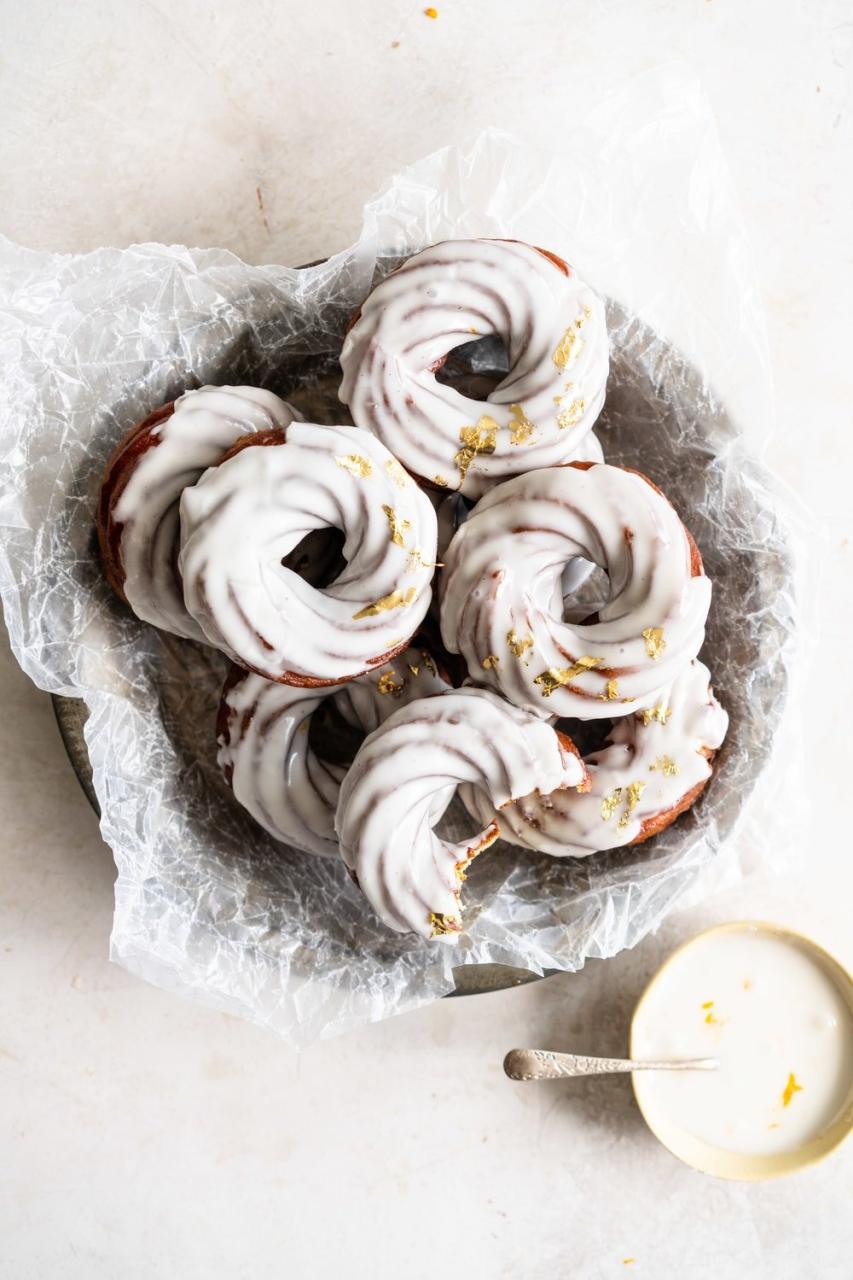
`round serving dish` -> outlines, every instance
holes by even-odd
[[[794,630],[791,553],[762,470],[744,450],[738,429],[688,358],[613,300],[607,306],[612,356],[606,406],[596,426],[608,461],[641,469],[666,490],[696,538],[715,588],[703,654],[731,720],[729,737],[717,757],[714,776],[695,809],[650,842],[581,859],[556,859],[524,854],[500,842],[473,866],[465,890],[471,937],[461,940],[453,976],[458,994],[510,987],[633,946],[662,918],[732,831],[771,751],[787,689],[787,649]],[[145,967],[160,963],[164,934],[160,911],[177,939],[168,954],[169,981],[181,985],[183,913],[191,902],[193,935],[207,973],[210,953],[237,965],[252,947],[275,999],[280,964],[311,976],[320,933],[304,934],[303,903],[324,912],[337,888],[326,869],[290,861],[234,804],[216,766],[212,731],[223,668],[217,654],[140,627],[110,595],[99,577],[93,548],[90,589],[99,595],[99,625],[117,661],[110,678],[130,701],[120,727],[104,706],[100,760],[121,759],[124,802],[104,830],[117,851],[120,876],[134,894],[122,896],[122,911],[145,911]],[[336,317],[334,330],[304,331],[294,341],[282,309],[260,292],[245,304],[258,310],[226,343],[199,352],[192,367],[195,383],[261,385],[292,401],[308,421],[332,423],[347,419],[336,395],[340,376],[337,353],[347,314]],[[333,943],[335,979],[343,984],[368,946],[373,967],[423,993],[448,984],[410,943],[369,926],[353,903]],[[77,700],[56,699],[56,712],[66,747],[90,801],[96,800],[83,736],[86,708]],[[503,350],[486,338],[453,355],[446,370],[492,386],[505,369]],[[137,784],[140,777],[163,789],[154,813],[170,826],[154,830],[145,815],[151,795]],[[103,459],[91,456],[79,483],[88,503],[97,486]],[[192,856],[182,857],[182,830],[193,840]],[[139,877],[138,840],[150,841]],[[125,407],[114,416],[127,429],[134,420]],[[130,931],[135,950],[142,936],[135,923]]]

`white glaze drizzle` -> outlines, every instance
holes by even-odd
[[[247,667],[275,680],[293,673],[335,683],[360,673],[404,643],[418,627],[429,606],[436,545],[436,520],[431,504],[376,437],[357,428],[294,423],[283,445],[248,446],[185,491],[181,503],[182,548],[179,562],[187,606],[210,642]],[[334,582],[320,591],[283,566],[281,561],[311,529],[335,527],[343,530],[346,566]]]
[[[463,654],[475,679],[498,689],[507,699],[540,715],[592,719],[625,715],[653,700],[697,654],[702,643],[712,588],[707,576],[691,577],[691,552],[686,532],[671,504],[639,475],[602,463],[586,470],[564,467],[528,473],[497,487],[479,502],[446,551],[441,604],[442,636],[449,650]],[[610,579],[610,599],[600,608],[597,622],[585,624],[563,622],[563,567],[579,556],[605,569]]]
[[[493,811],[537,787],[547,791],[584,782],[584,770],[579,758],[564,749],[557,734],[545,722],[509,705],[490,691],[466,688],[403,706],[363,742],[342,785],[336,822],[342,855],[374,910],[392,930],[433,937],[436,926],[460,929],[460,873],[471,851],[497,837],[496,827],[459,844],[442,839],[432,830],[461,782],[485,790]]]
[[[729,717],[712,693],[708,669],[698,660],[692,661],[664,693],[655,707],[616,721],[603,748],[584,757],[592,784],[589,792],[557,791],[551,794],[532,794],[501,810],[500,819],[504,839],[556,857],[581,856],[629,844],[641,835],[644,824],[672,810],[688,793],[711,776],[712,766],[704,752],[717,750],[725,739]],[[465,787],[460,792],[465,805],[478,821],[487,822],[495,815],[482,794]]]
[[[339,851],[333,823],[344,768],[319,759],[309,744],[309,719],[324,699],[332,695],[348,722],[368,734],[400,707],[417,697],[423,698],[444,692],[449,686],[438,674],[430,654],[414,647],[383,667],[353,681],[339,691],[333,686],[312,690],[272,682],[254,673],[246,673],[223,695],[228,714],[219,744],[218,763],[228,778],[236,799],[274,838],[293,847],[322,856],[337,856]]]
[[[412,647],[378,669],[347,683],[334,691],[334,704],[339,713],[347,723],[368,733],[372,732],[394,712],[413,701],[449,691],[453,687],[439,672],[428,650]]]
[[[208,467],[214,465],[241,436],[287,426],[298,416],[290,405],[271,392],[258,388],[242,386],[203,387],[181,395],[176,401],[173,414],[150,430],[154,443],[141,454],[111,513],[111,519],[121,526],[119,554],[124,576],[124,591],[130,607],[140,619],[176,635],[204,642],[205,636],[186,609],[175,568],[179,530],[179,500],[184,488],[195,483]]]
[[[569,277],[533,246],[513,241],[479,239],[442,242],[415,255],[373,290],[343,344],[341,398],[359,425],[374,431],[412,473],[475,498],[499,481],[528,470],[560,463],[573,454],[602,409],[609,359],[603,303],[571,270]],[[431,368],[453,348],[490,333],[500,335],[507,347],[510,370],[485,401],[476,401],[437,381]],[[480,437],[490,452],[476,452],[466,469],[458,460],[465,430],[482,428]]]

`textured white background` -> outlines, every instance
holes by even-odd
[[[797,1178],[759,1187],[715,1183],[678,1165],[643,1129],[624,1080],[513,1087],[499,1072],[503,1051],[520,1042],[606,1053],[622,1051],[630,1008],[645,979],[674,943],[704,923],[745,914],[779,919],[810,932],[851,962],[850,753],[843,747],[853,683],[845,668],[853,619],[850,583],[851,331],[853,287],[850,87],[853,16],[848,0],[439,0],[437,22],[408,0],[181,0],[0,1],[0,231],[31,245],[67,251],[147,239],[223,245],[254,261],[301,262],[337,249],[355,237],[362,200],[396,167],[488,123],[555,145],[574,127],[578,101],[608,91],[634,72],[677,58],[696,69],[713,104],[753,241],[769,326],[780,413],[769,460],[821,516],[820,653],[805,721],[814,819],[802,833],[802,866],[780,877],[767,873],[671,918],[658,936],[618,959],[509,993],[451,1002],[298,1054],[252,1028],[145,987],[106,962],[113,864],[63,754],[49,707],[4,653],[0,674],[0,1273],[3,1280],[240,1276],[419,1278],[468,1268],[471,1276],[584,1280],[621,1276],[702,1280],[844,1280],[852,1274],[851,1148]]]

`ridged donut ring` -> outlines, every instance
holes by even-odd
[[[707,667],[694,659],[660,697],[657,705],[614,722],[605,747],[584,757],[591,783],[588,792],[556,791],[549,795],[533,794],[505,807],[499,816],[505,840],[557,857],[579,857],[603,850],[642,842],[663,830],[696,801],[712,775],[714,754],[724,741],[729,718],[713,694]],[[466,787],[459,793],[475,820],[486,823],[495,815],[482,794]]]
[[[368,297],[343,344],[341,397],[358,425],[374,432],[412,473],[430,483],[476,497],[501,480],[529,470],[561,463],[572,455],[596,419],[603,404],[609,360],[604,307],[596,295],[556,256],[519,241],[479,239],[442,242],[417,254],[381,282]],[[510,370],[484,402],[469,398],[434,377],[452,349],[477,337],[494,334],[504,339]]]
[[[445,555],[441,605],[442,636],[449,651],[463,654],[474,679],[499,690],[510,701],[539,715],[595,719],[625,715],[653,701],[697,654],[701,646],[712,590],[695,543],[668,500],[653,483],[639,473],[605,464],[572,463],[566,466],[529,473],[502,484],[483,498],[456,533]],[[578,557],[601,567],[609,575],[609,597],[593,618],[581,623],[564,622],[563,572]]]
[[[179,542],[179,500],[184,488],[195,483],[206,469],[218,462],[238,439],[252,433],[285,428],[298,416],[289,404],[267,390],[241,386],[205,386],[161,407],[134,427],[116,448],[107,466],[99,500],[98,530],[103,568],[112,588],[140,619],[173,634],[204,642],[204,634],[186,609],[177,569]]]
[[[344,768],[318,758],[309,743],[309,720],[325,698],[347,699],[340,708],[350,724],[368,734],[400,707],[415,699],[433,696],[449,688],[427,651],[410,649],[389,664],[344,686],[313,690],[277,683],[233,666],[223,690],[217,722],[218,763],[238,802],[277,840],[295,848],[321,856],[338,857],[339,850],[333,825]]]
[[[439,837],[433,829],[462,782],[486,791],[492,815],[518,796],[538,788],[545,792],[585,784],[585,769],[572,743],[543,721],[513,707],[489,691],[465,688],[413,703],[395,712],[362,744],[341,787],[336,823],[342,856],[374,910],[389,928],[430,938],[456,935],[462,929],[460,895],[466,865],[501,834],[499,822],[492,817],[485,829],[468,841],[454,844]]]
[[[240,442],[226,459],[184,492],[181,502],[182,543],[179,564],[187,607],[209,641],[247,668],[274,680],[308,687],[339,683],[383,663],[405,648],[429,607],[436,546],[436,518],[429,501],[376,437],[356,428],[294,423],[285,432]],[[343,531],[345,568],[328,587],[316,588],[282,565],[282,560],[312,529],[337,528]]]

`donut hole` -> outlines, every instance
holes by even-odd
[[[554,724],[555,729],[571,738],[581,755],[585,757],[592,753],[601,749],[608,740],[614,721],[606,719],[582,721],[574,719],[564,719],[560,718]]]
[[[605,605],[610,597],[611,586],[609,576],[598,564],[581,557],[576,557],[566,563],[561,574],[561,588],[563,603],[562,612],[563,622],[581,624]]]
[[[436,380],[472,399],[484,400],[504,378],[509,368],[509,359],[505,343],[499,335],[491,334],[464,343],[452,349],[435,373]]]
[[[342,530],[334,527],[310,530],[280,562],[283,566],[316,588],[326,587],[338,577],[346,565],[343,551],[345,536]]]

